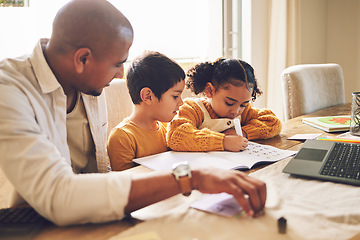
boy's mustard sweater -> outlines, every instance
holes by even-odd
[[[224,134],[206,128],[198,129],[204,120],[204,113],[194,99],[189,98],[184,100],[184,104],[180,108],[178,113],[168,126],[167,139],[168,145],[172,150],[179,151],[217,151],[224,150],[223,143]],[[249,140],[260,139],[266,139],[271,138],[279,134],[282,127],[281,122],[271,110],[267,109],[259,109],[252,107],[250,102],[246,107],[241,115],[241,122],[242,130],[246,133]],[[217,119],[218,117],[206,99],[201,100],[212,119]]]
[[[111,131],[107,145],[107,150],[112,170],[117,171],[121,171],[138,165],[132,161],[133,159],[147,156],[167,151],[166,132],[167,123],[158,122],[159,128],[158,130],[154,131],[141,128],[137,125],[127,118],[126,118]]]

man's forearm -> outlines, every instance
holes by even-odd
[[[133,178],[127,206],[125,208],[125,213],[127,214],[144,207],[160,201],[173,196],[180,193],[180,189],[179,184],[171,172],[164,172],[160,173],[152,173],[148,175],[144,175],[139,177]]]

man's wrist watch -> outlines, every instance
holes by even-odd
[[[189,196],[191,194],[192,188],[191,179],[192,175],[191,174],[191,170],[189,165],[187,161],[182,162],[174,163],[172,167],[173,169],[173,174],[178,182],[179,182],[182,194],[185,196]]]

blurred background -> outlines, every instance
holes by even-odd
[[[280,78],[282,70],[291,65],[310,63],[338,63],[343,69],[345,84],[346,103],[351,101],[351,93],[360,89],[360,1],[356,0],[224,0],[130,0],[112,0],[111,3],[116,7],[129,19],[133,26],[135,34],[134,43],[130,50],[129,61],[146,50],[153,50],[161,52],[174,59],[182,65],[185,70],[201,61],[213,61],[222,56],[240,58],[248,62],[254,67],[256,76],[264,93],[254,104],[257,107],[266,107],[272,109],[282,120],[283,116],[283,104]],[[20,1],[0,0],[0,59],[19,56],[32,51],[39,38],[50,38],[52,21],[59,8],[69,0],[28,0]]]

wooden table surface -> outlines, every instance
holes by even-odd
[[[277,136],[271,139],[265,140],[261,140],[255,141],[258,143],[270,145],[281,149],[285,149],[298,150],[301,146],[302,141],[287,140],[287,138],[292,136],[296,134],[317,133],[323,133],[322,137],[323,136],[335,136],[340,134],[338,132],[334,133],[327,133],[321,130],[307,125],[302,123],[301,119],[305,117],[315,117],[337,115],[350,115],[351,111],[351,105],[352,104],[348,103],[343,105],[339,105],[332,107],[324,109],[308,114],[297,117],[284,122],[283,123],[283,127],[281,133]]]
[[[125,219],[121,221],[99,224],[88,224],[65,227],[58,227],[51,224],[40,232],[35,239],[49,239],[50,236],[52,240],[61,239],[106,239],[134,226],[137,222],[137,220],[133,219]],[[287,140],[287,138],[296,134],[315,133],[323,133],[323,136],[332,135],[334,136],[340,133],[325,133],[324,131],[314,128],[302,123],[301,120],[304,117],[329,116],[330,115],[349,115],[351,110],[351,105],[349,104],[340,105],[321,110],[316,112],[291,119],[283,123],[283,127],[281,133],[272,139],[255,141],[262,144],[270,145],[281,149],[298,150],[301,146],[303,141]],[[12,188],[0,168],[0,208],[8,207],[8,194]],[[133,174],[140,174],[152,171],[144,167],[138,166],[127,171]],[[257,170],[250,170],[250,172]]]

